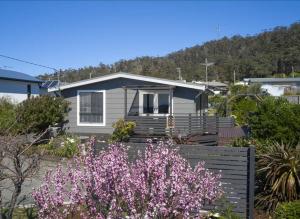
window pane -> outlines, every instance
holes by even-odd
[[[169,113],[169,94],[158,94],[158,113],[161,113],[165,114]]]
[[[143,94],[143,113],[153,113],[154,111],[154,95],[152,94]]]
[[[85,123],[102,123],[103,121],[103,93],[101,92],[82,92],[78,95],[80,95],[80,122]]]

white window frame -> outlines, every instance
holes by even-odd
[[[106,126],[106,91],[104,90],[77,90],[77,126],[96,126],[100,127],[102,126]],[[99,92],[103,93],[103,122],[101,123],[81,123],[80,120],[80,93],[84,93],[85,92]]]
[[[173,105],[174,101],[173,90],[171,92],[167,90],[157,90],[153,91],[145,90],[140,90],[139,93],[139,115],[144,116],[150,115],[151,116],[169,116],[172,108],[172,113],[173,111]],[[158,104],[158,94],[167,94],[171,95],[172,92],[172,103],[169,103],[169,110],[168,108],[169,113],[166,114],[162,113],[158,113],[158,107],[155,106],[156,105]],[[143,95],[146,94],[154,94],[154,104],[154,108],[157,108],[156,111],[154,109],[154,113],[148,114],[143,113]],[[170,101],[170,98],[169,99]]]

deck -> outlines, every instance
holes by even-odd
[[[209,145],[217,145],[217,139],[218,133],[220,128],[232,127],[234,126],[234,122],[233,118],[229,117],[207,116],[201,116],[189,114],[187,115],[176,115],[172,117],[158,116],[129,116],[125,117],[125,121],[131,121],[135,122],[136,126],[134,130],[134,134],[131,139],[132,142],[144,142],[146,138],[158,139],[162,139],[178,137],[183,138],[189,138],[191,142],[199,143]]]

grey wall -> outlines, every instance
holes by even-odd
[[[31,86],[31,91],[32,95],[39,95],[40,93],[39,83],[28,82],[22,81],[17,81],[0,79],[0,97],[8,97],[12,99],[12,100],[16,102],[20,102],[26,99],[27,99],[27,85],[30,84]]]
[[[71,109],[68,116],[69,121],[66,127],[68,132],[79,133],[85,133],[89,134],[98,133],[109,134],[113,132],[112,124],[119,119],[124,117],[124,91],[123,86],[134,85],[154,85],[154,83],[147,82],[134,80],[130,79],[119,78],[111,80],[64,90],[62,91],[62,95],[65,99],[71,103],[70,107]],[[92,126],[77,126],[77,90],[106,90],[106,126],[90,127]],[[179,114],[196,113],[196,107],[194,98],[200,92],[195,90],[186,88],[182,88],[176,87],[173,94],[173,110],[174,114]],[[137,91],[135,90],[128,89],[127,94],[128,99],[127,102],[127,109],[131,115],[138,111],[138,99]]]

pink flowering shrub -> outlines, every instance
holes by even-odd
[[[135,162],[131,163],[128,160],[128,156],[126,147],[122,145],[113,144],[106,150],[94,155],[91,149],[84,155],[73,159],[64,170],[60,165],[54,172],[48,172],[45,177],[44,181],[40,188],[34,190],[33,197],[39,210],[39,214],[40,218],[64,218],[79,214],[81,218],[174,218],[178,216],[185,218],[194,217],[198,217],[204,202],[212,202],[219,198],[222,194],[220,179],[220,175],[211,172],[204,168],[204,163],[200,163],[193,169],[186,160],[179,155],[177,151],[171,143],[161,143],[156,146],[149,143],[144,153],[139,153]],[[92,146],[93,142],[92,140],[89,146]]]

